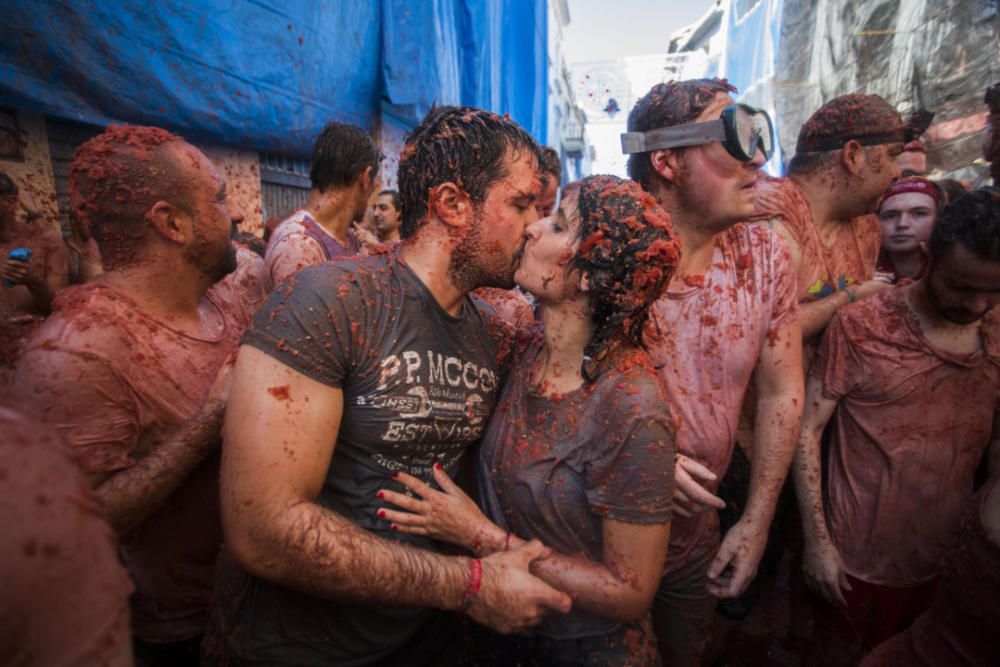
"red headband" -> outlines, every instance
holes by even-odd
[[[936,205],[940,205],[944,199],[940,187],[935,183],[927,179],[916,177],[912,177],[897,181],[889,186],[885,191],[879,204],[879,209],[885,201],[894,196],[901,194],[915,192],[929,196],[934,200]]]

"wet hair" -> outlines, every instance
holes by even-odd
[[[550,178],[554,179],[557,184],[561,181],[561,162],[558,154],[553,148],[543,145],[540,149],[540,158],[539,171],[541,179],[544,181]]]
[[[637,347],[651,306],[662,294],[679,259],[679,245],[667,212],[634,181],[611,176],[591,176],[580,181],[578,200],[580,243],[569,267],[586,275],[589,282],[589,298],[595,332],[585,348],[585,355],[593,361],[584,365],[584,378],[592,382],[609,347],[616,343]]]
[[[865,147],[894,143],[904,143],[904,124],[898,113],[886,100],[876,95],[850,94],[831,99],[810,116],[801,127],[798,135],[795,154],[788,166],[789,173],[810,173],[826,165],[837,156],[845,143],[850,140],[857,140]]]
[[[147,215],[157,201],[166,201],[187,212],[192,212],[195,188],[179,160],[166,149],[172,144],[183,143],[183,138],[160,128],[141,126],[111,126],[77,148],[70,166],[69,190],[73,211],[85,239],[92,235],[100,248],[102,259],[109,267],[127,264],[141,247],[148,231]]]
[[[960,181],[953,179],[939,179],[934,181],[945,195],[946,203],[954,200],[963,194],[969,192],[968,188]]]
[[[733,94],[738,90],[724,79],[706,78],[656,84],[640,99],[629,113],[627,127],[628,132],[646,132],[654,129],[684,124],[694,121],[703,111],[709,107],[719,93]],[[627,166],[628,175],[648,190],[656,174],[650,160],[651,151],[629,155]]]
[[[426,221],[431,190],[448,181],[462,188],[474,204],[483,204],[490,186],[508,175],[508,164],[526,153],[540,164],[539,147],[531,136],[512,120],[484,110],[465,106],[433,107],[418,127],[408,135],[399,159],[398,180],[402,203],[401,239],[410,238]]]
[[[992,262],[1000,262],[1000,194],[986,189],[981,189],[963,194],[947,205],[937,217],[929,242],[931,256],[935,258],[944,257],[956,243],[960,243],[968,249],[972,255],[982,260]]]
[[[18,187],[14,181],[4,172],[0,171],[0,198],[5,198],[18,195],[19,191]]]
[[[379,171],[381,158],[381,153],[368,133],[355,125],[332,122],[326,125],[315,142],[311,159],[310,178],[312,187],[320,192],[324,192],[331,188],[343,188],[348,186],[363,173],[366,168],[371,167],[373,182]]]
[[[398,213],[401,209],[401,199],[400,194],[397,190],[386,189],[379,192],[377,196],[383,196],[387,195],[391,197],[393,207]]]

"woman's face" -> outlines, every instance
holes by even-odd
[[[579,293],[579,273],[575,271],[571,273],[566,270],[579,245],[578,233],[579,229],[578,190],[574,189],[564,195],[559,208],[551,215],[527,226],[525,230],[526,243],[515,276],[516,283],[542,301],[559,302]]]

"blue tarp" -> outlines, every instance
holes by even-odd
[[[378,95],[377,79],[380,44],[379,6],[365,0],[321,2],[310,0],[252,1],[238,0],[171,0],[167,2],[121,3],[109,0],[59,2],[55,1],[22,0],[6,3],[0,34],[0,102],[95,124],[124,121],[165,126],[192,138],[296,154],[307,154],[319,129],[332,118],[373,128]]]
[[[508,114],[541,142],[545,142],[547,125],[547,0],[430,0],[418,3],[411,0],[383,0],[384,36],[382,70],[384,86],[383,111],[410,128],[414,127],[432,104],[465,104]]]
[[[412,127],[432,104],[467,103],[510,115],[543,141],[546,124],[546,0],[171,0],[167,2],[121,3],[110,0],[16,0],[5,2],[0,32],[0,103],[90,123],[130,122],[164,126],[193,139],[303,156],[308,155],[317,132],[330,120],[355,123],[371,131],[381,108]]]

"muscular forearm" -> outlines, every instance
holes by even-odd
[[[178,434],[159,444],[145,457],[131,467],[113,475],[97,486],[96,493],[105,505],[111,525],[121,537],[126,536],[159,509],[209,453],[220,438],[224,408],[221,404],[207,408],[186,424]]]
[[[758,397],[753,450],[751,460],[751,478],[746,510],[743,517],[757,521],[760,525],[768,526],[773,518],[775,507],[795,452],[796,439],[801,422],[803,396],[799,388],[782,394]]]
[[[807,543],[812,543],[829,539],[825,518],[822,495],[821,439],[822,427],[803,427],[792,466],[793,479]]]
[[[822,333],[835,313],[842,307],[850,304],[850,297],[846,291],[838,291],[828,296],[811,302],[804,302],[799,304],[799,318],[802,328],[802,336],[805,341],[816,337]]]
[[[272,510],[254,505],[240,507],[230,504],[224,515],[228,548],[241,566],[258,577],[314,595],[334,599],[453,609],[459,608],[470,581],[468,559],[441,555],[381,538],[337,514],[310,501],[292,500],[285,507]]]

